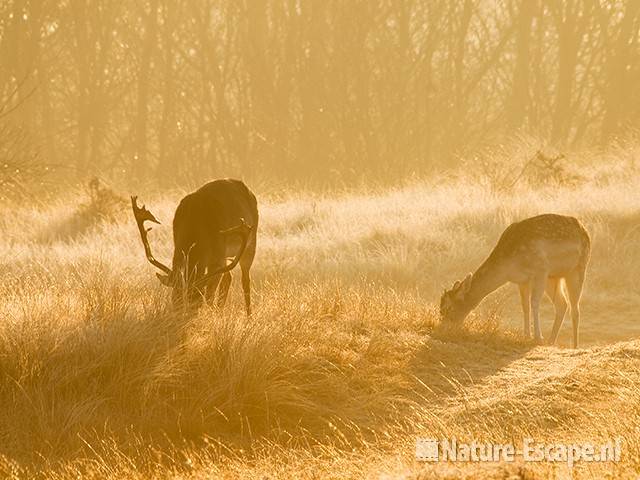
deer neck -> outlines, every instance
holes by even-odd
[[[474,308],[488,295],[506,283],[508,279],[505,266],[500,262],[495,262],[488,258],[476,271],[472,276],[471,285],[466,297],[467,301]]]

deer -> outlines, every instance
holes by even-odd
[[[172,288],[172,299],[174,306],[185,305],[189,308],[198,308],[204,299],[212,305],[215,298],[219,311],[224,308],[231,283],[231,270],[240,264],[242,285],[247,316],[251,316],[251,291],[250,269],[255,256],[258,220],[257,198],[242,181],[231,179],[222,179],[210,182],[184,197],[176,208],[173,221],[173,232],[174,250],[171,268],[159,261],[153,255],[147,238],[151,228],[145,228],[145,222],[161,224],[144,205],[138,206],[137,196],[131,196],[131,204],[147,260],[161,272],[155,273],[162,284]]]
[[[443,292],[440,302],[440,316],[444,322],[461,322],[488,295],[510,281],[518,285],[524,317],[524,336],[531,339],[530,317],[533,317],[535,343],[542,344],[544,340],[542,335],[539,317],[540,302],[546,292],[555,307],[555,318],[549,340],[550,346],[555,343],[567,310],[567,304],[570,303],[573,332],[572,347],[578,348],[578,330],[580,319],[579,305],[590,255],[591,243],[589,234],[580,222],[574,217],[552,214],[542,214],[512,224],[506,228],[491,253],[476,271]]]

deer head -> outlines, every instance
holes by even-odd
[[[472,283],[472,274],[468,274],[466,278],[462,282],[456,281],[451,289],[444,291],[441,297],[440,308],[440,315],[443,321],[452,321],[457,322],[463,320],[468,314],[472,307],[469,304],[467,296]]]

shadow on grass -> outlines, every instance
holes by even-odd
[[[481,382],[485,378],[497,373],[518,359],[526,356],[529,351],[535,347],[534,343],[512,333],[499,330],[498,325],[490,321],[479,324],[473,324],[469,327],[461,326],[449,326],[438,324],[422,347],[417,350],[411,366],[414,374],[423,388],[420,392],[426,400],[437,400],[460,394],[464,387]]]

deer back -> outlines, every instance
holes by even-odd
[[[225,179],[211,182],[183,198],[176,210],[173,223],[174,247],[173,268],[180,267],[186,257],[191,259],[190,264],[197,262],[218,263],[228,256],[228,252],[237,252],[240,244],[240,238],[224,236],[221,232],[234,227],[244,220],[248,226],[252,227],[247,244],[247,249],[255,248],[255,242],[258,217],[257,202],[255,197],[244,183],[237,180]]]

